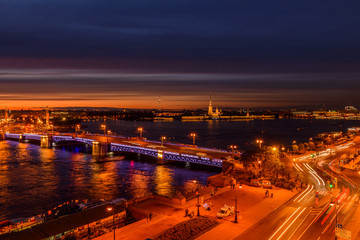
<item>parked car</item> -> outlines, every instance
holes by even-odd
[[[257,187],[261,187],[261,185],[260,181],[255,179],[251,179],[251,186]]]
[[[272,189],[272,186],[270,181],[268,180],[262,180],[261,183],[263,187],[263,188],[267,188]]]
[[[234,213],[233,207],[232,207],[225,205],[224,205],[217,214],[217,218],[224,218]]]

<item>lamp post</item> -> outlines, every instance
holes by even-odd
[[[234,149],[238,148],[237,147],[236,145],[230,145],[230,147],[232,151],[232,157],[234,160]]]
[[[143,129],[144,128],[140,127],[137,129],[140,134],[140,139],[142,139],[142,135]]]
[[[196,133],[191,133],[190,136],[192,137],[193,141],[193,147],[195,147],[195,143]]]
[[[197,206],[196,204],[197,210],[197,216],[200,216],[200,210],[199,210],[201,205],[200,204],[200,194],[199,189],[200,191],[199,186],[200,184],[198,180],[195,180],[192,182],[197,183],[197,188],[196,192],[197,198]]]
[[[259,139],[255,141],[257,142],[256,143],[260,144],[259,145],[259,149],[261,149],[261,145],[263,142],[263,140]]]
[[[109,207],[107,207],[107,211],[111,212],[112,210],[113,222],[113,233],[114,231],[113,235],[113,239],[115,240],[115,223],[114,218],[115,212],[114,211],[115,207],[113,206]]]
[[[78,131],[80,131],[80,124],[78,124],[75,126],[76,138],[78,135]]]
[[[238,216],[237,201],[237,183],[235,183],[235,216],[234,223],[238,223]],[[241,183],[239,186],[240,190],[242,187]]]
[[[163,141],[167,139],[165,138],[167,137],[163,136],[161,138],[161,148],[163,148]]]
[[[102,124],[101,127],[104,131],[104,137],[106,134],[106,125],[104,124]]]
[[[104,136],[106,136],[107,140],[108,143],[108,137],[106,129],[107,129],[107,128],[105,124],[102,124],[101,127],[104,131]]]
[[[258,160],[259,171],[260,175],[260,180],[261,178],[261,172],[262,174],[261,167],[261,162],[262,164],[261,160]]]

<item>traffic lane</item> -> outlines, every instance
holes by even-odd
[[[335,205],[331,206],[330,202],[325,205],[323,209],[327,210],[318,214],[319,215],[314,222],[313,222],[299,239],[313,239],[314,235],[318,237],[314,239],[328,239],[334,236],[334,228],[336,220],[336,212],[338,212],[338,222],[341,223],[343,218],[346,216],[351,209],[351,199],[354,195],[352,193],[348,195],[344,195],[343,199],[337,207]],[[340,197],[342,194],[346,194],[341,192]]]
[[[234,239],[238,240],[261,239],[269,239],[274,233],[279,228],[284,225],[284,223],[288,218],[290,216],[298,209],[290,203],[282,206],[277,210],[271,213],[261,220],[248,229],[240,235]]]
[[[261,220],[246,231],[237,238],[235,239],[271,239],[269,240],[278,239],[287,239],[287,237],[293,235],[306,217],[307,214],[309,214],[310,208],[314,203],[314,197],[315,199],[314,190],[314,185],[308,185],[306,189],[302,192],[295,198],[285,204],[277,210],[268,215],[268,216]]]

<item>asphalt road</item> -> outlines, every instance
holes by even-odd
[[[261,239],[276,240],[285,239],[283,240],[297,239],[306,240],[335,239],[335,227],[336,221],[342,228],[354,232],[357,230],[347,228],[354,218],[356,213],[360,212],[359,195],[360,175],[356,172],[347,170],[340,173],[334,172],[334,167],[342,155],[354,150],[360,146],[360,139],[356,138],[353,146],[346,148],[340,148],[332,147],[336,152],[332,154],[324,154],[315,160],[311,158],[309,154],[294,164],[294,168],[308,179],[309,183],[304,190],[292,199],[257,223],[236,238],[238,240]],[[337,189],[330,188],[328,182],[337,177]],[[329,204],[332,201],[339,204]],[[356,228],[355,223],[351,228]]]

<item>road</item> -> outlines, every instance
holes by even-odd
[[[221,150],[202,148],[196,146],[180,144],[177,144],[166,142],[162,144],[160,142],[152,141],[144,141],[138,138],[128,138],[112,136],[107,137],[103,135],[78,135],[78,137],[96,140],[102,142],[108,142],[124,144],[141,147],[154,149],[166,151],[186,154],[193,155],[197,155],[203,157],[213,158],[217,159],[232,158],[233,154],[231,152],[227,152],[223,150]],[[234,155],[238,155],[238,153],[234,153]]]
[[[295,169],[309,180],[309,183],[301,193],[273,212],[243,233],[236,238],[240,240],[259,239],[278,240],[282,239],[321,240],[335,239],[335,228],[336,220],[341,228],[352,232],[353,236],[359,236],[358,224],[354,224],[354,219],[360,211],[359,196],[359,187],[360,179],[359,174],[351,171],[343,171],[343,173],[338,173],[334,167],[342,155],[360,146],[360,138],[356,138],[353,145],[347,145],[343,148],[334,146],[330,147],[335,151],[329,151],[320,155],[314,160],[309,154],[299,157],[297,162],[293,163]],[[337,178],[337,190],[334,183],[331,189],[329,182],[334,182],[334,178]],[[334,205],[329,203],[334,201]]]

